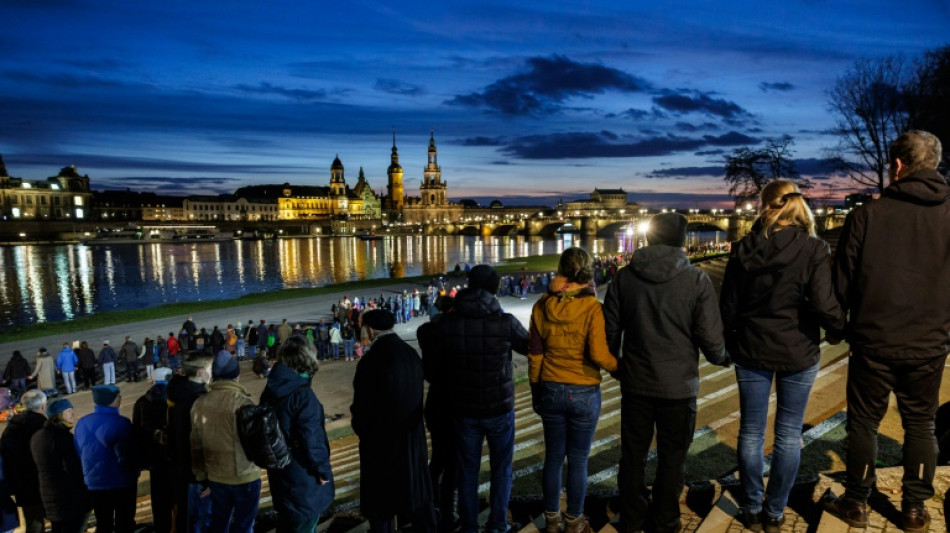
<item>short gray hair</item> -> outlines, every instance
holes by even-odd
[[[47,401],[47,397],[45,393],[36,389],[31,389],[22,395],[21,402],[25,409],[32,411],[40,410]]]
[[[942,155],[942,146],[940,141],[934,134],[921,130],[910,130],[901,135],[889,146],[889,157],[891,164],[898,158],[907,168],[906,175],[924,169],[937,169],[940,163]]]

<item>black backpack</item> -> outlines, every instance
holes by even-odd
[[[283,432],[280,427],[275,406],[268,403],[263,403],[258,405],[247,405],[240,408],[236,411],[237,423],[237,430],[240,442],[247,458],[260,467],[267,469],[283,469],[291,462],[291,449]],[[293,394],[296,390],[279,400],[278,405],[282,403]]]

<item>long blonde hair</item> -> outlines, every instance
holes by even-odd
[[[767,184],[761,192],[761,212],[757,221],[765,237],[769,237],[784,226],[793,225],[800,227],[812,236],[816,236],[814,216],[798,187],[794,182],[783,180],[776,180]]]

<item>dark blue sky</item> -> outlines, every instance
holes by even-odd
[[[429,128],[434,128],[451,197],[572,196],[598,188],[624,187],[635,200],[692,207],[723,199],[722,158],[734,148],[787,134],[793,135],[802,174],[826,177],[817,159],[832,144],[825,92],[854,60],[900,52],[910,57],[946,43],[950,5],[942,1],[804,1],[552,2],[385,2],[207,1],[121,2],[110,0],[41,0],[0,2],[0,151],[11,175],[39,180],[72,163],[92,178],[94,188],[128,187],[174,194],[224,192],[252,183],[327,184],[331,162],[338,152],[352,185],[361,165],[375,190],[383,189],[394,124],[408,193],[416,191],[424,169]],[[814,195],[838,197],[849,182],[820,178]]]

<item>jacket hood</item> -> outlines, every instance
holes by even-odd
[[[542,312],[546,320],[555,324],[562,324],[576,321],[578,317],[584,313],[586,309],[600,303],[597,299],[595,287],[591,284],[584,284],[570,283],[563,277],[557,275],[549,286],[550,289],[542,304]]]
[[[184,376],[176,375],[169,382],[166,389],[167,399],[175,403],[185,403],[207,392],[207,388],[204,384],[192,382]]]
[[[467,288],[458,292],[454,300],[453,311],[467,316],[474,317],[493,315],[501,312],[501,307],[499,302],[493,294],[483,289],[471,288]]]
[[[658,244],[654,244],[638,250],[634,254],[630,266],[635,274],[646,281],[653,283],[666,283],[681,273],[689,269],[690,265],[689,259],[681,248]]]
[[[766,271],[771,271],[779,269],[793,261],[801,251],[801,246],[808,237],[807,233],[802,229],[796,226],[788,226],[774,233],[767,238],[758,227],[754,226],[752,231],[738,243],[736,257],[747,272]]]
[[[950,189],[945,178],[935,170],[929,169],[924,169],[911,174],[887,187],[884,194],[889,197],[921,205],[938,205],[947,201],[950,196]]]
[[[285,365],[278,362],[273,367],[266,384],[265,389],[269,389],[276,399],[280,399],[290,394],[296,390],[309,384],[310,380],[301,376]]]

